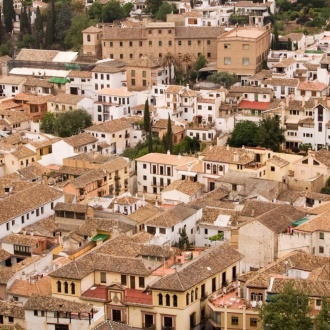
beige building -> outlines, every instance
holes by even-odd
[[[262,63],[267,57],[270,46],[271,37],[270,36],[270,24],[263,27],[248,26],[238,27],[230,31],[229,31],[218,37],[217,48],[217,71],[227,71],[230,73],[235,73],[238,77],[239,81],[243,77],[250,75],[254,75],[256,72],[260,71],[262,67]]]
[[[217,38],[224,33],[224,27],[192,27],[176,26],[174,22],[149,22],[140,27],[130,28],[110,27],[104,26],[102,30],[95,28],[89,28],[83,31],[83,53],[90,55],[98,55],[101,47],[102,58],[129,60],[136,60],[147,54],[153,54],[156,58],[161,57],[169,52],[177,56],[188,53],[192,55],[196,58],[201,54],[205,56],[208,61],[215,61],[217,57]]]

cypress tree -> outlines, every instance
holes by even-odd
[[[61,8],[59,11],[56,22],[55,29],[56,40],[64,42],[64,39],[66,31],[70,28],[71,24],[72,15],[71,8],[68,2],[64,1],[62,4]]]
[[[15,20],[15,16],[16,16],[13,4],[13,0],[3,0],[3,11],[5,28],[6,32],[12,32],[13,28],[13,21]]]
[[[29,30],[29,26],[28,17],[26,9],[26,6],[24,6],[21,8],[20,23],[20,31],[22,34],[23,35],[28,34]]]
[[[51,3],[50,9],[48,13],[46,31],[45,44],[46,48],[50,48],[54,42],[55,25],[56,21],[55,14],[55,4],[54,0],[52,0]]]
[[[150,125],[151,127],[150,120],[150,114],[149,109],[148,98],[145,102],[144,111],[144,130],[147,132],[151,131],[150,130]]]
[[[149,127],[148,143],[148,152],[151,153],[153,152],[153,143],[151,129],[151,124]]]
[[[36,10],[36,17],[34,27],[36,31],[41,32],[43,31],[43,21],[39,6],[38,6]]]
[[[1,6],[0,9],[0,44],[2,43],[4,34],[5,33],[4,28],[2,22],[2,15]]]
[[[172,154],[173,144],[173,136],[172,125],[170,117],[170,115],[168,115],[168,118],[167,131],[165,135],[164,134],[163,143],[166,151],[170,151]]]

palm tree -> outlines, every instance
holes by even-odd
[[[178,58],[173,54],[171,52],[167,52],[161,59],[161,64],[163,68],[168,67],[169,69],[169,83],[171,83],[172,79],[172,67],[173,65],[175,69],[179,64]]]
[[[191,68],[194,64],[196,60],[195,55],[194,55],[190,53],[183,53],[185,54],[181,55],[179,59],[181,64],[183,65],[185,74],[186,74],[186,79],[188,83],[190,79],[190,72],[189,72]]]

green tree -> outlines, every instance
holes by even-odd
[[[122,7],[122,9],[124,17],[129,17],[132,10],[133,10],[134,6],[132,2],[129,2],[125,3]]]
[[[120,19],[125,17],[124,13],[119,1],[115,0],[110,0],[112,1],[108,1],[104,6],[102,10],[102,18],[103,22],[110,23],[114,21],[115,20]]]
[[[148,139],[148,153],[152,153],[153,151],[153,142],[151,129],[151,125],[149,126]]]
[[[155,15],[155,17],[157,20],[166,21],[166,18],[167,14],[175,13],[179,12],[178,11],[176,4],[167,2],[168,1],[164,1],[159,8]]]
[[[268,148],[276,152],[279,152],[281,144],[285,142],[285,129],[280,127],[280,119],[276,116],[266,116],[260,123],[258,132],[260,137],[258,138],[260,146]]]
[[[54,123],[55,125],[56,118],[54,114],[50,112],[46,112],[41,121],[40,129],[46,133],[53,134],[54,132]]]
[[[36,17],[34,25],[34,32],[36,43],[36,47],[34,47],[38,49],[40,48],[42,43],[41,40],[43,37],[43,18],[41,14],[39,6],[38,6],[36,10]]]
[[[65,0],[62,4],[58,14],[56,23],[55,28],[56,41],[57,40],[63,42],[66,32],[70,27],[71,25],[72,15],[71,8],[67,0]]]
[[[12,32],[13,28],[13,22],[15,19],[16,14],[15,13],[13,2],[13,0],[3,0],[3,7],[4,23],[6,32]]]
[[[64,44],[68,47],[75,51],[79,51],[82,46],[83,42],[83,38],[82,31],[83,30],[94,24],[94,21],[89,19],[89,16],[85,14],[77,14],[72,18],[72,22],[70,27],[67,31],[64,41]]]
[[[56,19],[55,4],[55,0],[52,0],[50,4],[50,6],[47,17],[46,33],[45,38],[45,44],[46,48],[51,48],[54,42],[55,38],[55,31]]]
[[[309,315],[310,309],[308,296],[303,292],[294,289],[291,283],[288,283],[284,288],[282,292],[273,297],[272,302],[263,305],[260,310],[259,316],[262,321],[263,326],[268,329],[281,330],[310,330],[312,323]]]
[[[188,237],[185,228],[182,228],[180,234],[179,241],[178,245],[181,250],[186,250],[190,248],[189,238]]]
[[[288,45],[287,49],[288,51],[292,51],[292,41],[289,37],[288,40]]]
[[[21,10],[20,21],[20,31],[22,34],[23,35],[29,34],[31,30],[30,23],[29,25],[29,20],[27,12],[26,6],[22,6]]]
[[[151,126],[150,117],[150,113],[149,109],[148,98],[145,102],[144,111],[144,130],[148,133],[149,133]]]
[[[172,125],[170,117],[170,115],[168,115],[168,118],[167,131],[163,138],[163,144],[166,151],[169,150],[172,154],[173,144],[173,136]]]
[[[235,74],[231,74],[228,72],[224,71],[222,72],[216,72],[212,74],[207,77],[207,81],[214,82],[212,83],[218,84],[225,87],[226,88],[228,88],[237,82],[237,78]]]
[[[233,147],[238,147],[247,146],[254,147],[258,146],[259,140],[259,135],[258,133],[259,129],[258,125],[254,122],[246,120],[247,121],[238,122],[235,126],[232,135],[230,139],[228,139],[228,144]]]
[[[305,152],[306,155],[308,151],[310,149],[312,149],[312,145],[309,143],[303,143],[299,145],[299,148],[300,150]]]
[[[199,55],[194,65],[194,69],[197,71],[198,71],[206,66],[208,62],[207,61],[206,57],[203,55]]]
[[[145,10],[144,8],[145,13],[150,14],[154,16],[156,14],[163,2],[163,0],[146,0],[145,3]]]
[[[315,318],[315,326],[316,330],[329,330],[330,326],[330,322],[329,305],[326,297],[322,297],[322,301],[321,308],[318,314]]]
[[[86,111],[82,109],[76,109],[78,110],[64,112],[57,117],[54,123],[54,130],[57,135],[61,137],[68,137],[79,133],[81,129],[83,129],[92,125],[92,118],[90,114]]]
[[[194,153],[199,150],[198,145],[199,147],[198,141],[196,137],[190,138],[189,136],[185,136],[180,142],[173,146],[173,154],[186,153]]]
[[[172,53],[168,51],[162,58],[161,63],[161,64],[163,68],[168,67],[169,69],[169,83],[171,83],[172,79],[172,67],[174,66],[175,68],[179,65],[178,60],[178,58]]]
[[[272,50],[279,50],[280,48],[279,33],[278,29],[278,25],[276,24],[274,24],[272,40]]]
[[[93,2],[93,3],[89,8],[88,13],[90,18],[93,19],[100,21],[102,17],[102,9],[103,5],[100,2],[96,1],[97,2]]]
[[[5,31],[2,21],[2,15],[1,6],[0,9],[0,43],[1,45],[4,38],[5,32]]]
[[[18,48],[20,49],[25,48],[34,48],[34,47],[36,43],[35,37],[34,35],[26,34],[23,37],[22,41],[18,44]]]

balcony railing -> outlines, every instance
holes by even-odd
[[[156,329],[156,325],[154,324],[149,324],[143,323],[143,330],[154,330]]]

